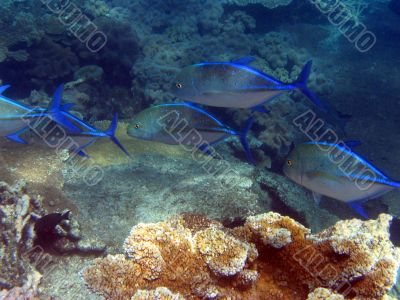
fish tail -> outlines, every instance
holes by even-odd
[[[254,116],[250,116],[247,120],[244,126],[239,135],[240,139],[240,141],[245,151],[247,159],[251,164],[255,165],[255,161],[252,155],[249,144],[248,145],[247,135],[253,124],[254,120]]]
[[[115,114],[109,128],[105,131],[105,133],[121,150],[122,151],[129,157],[130,157],[129,153],[127,151],[124,146],[123,146],[115,135],[116,130],[118,125],[118,115],[116,112]]]
[[[309,60],[303,68],[300,74],[294,84],[303,94],[317,106],[322,110],[325,112],[329,112],[327,108],[317,96],[308,88],[307,83],[309,77],[311,72],[312,64],[312,60]]]
[[[77,127],[64,116],[63,112],[63,108],[70,108],[70,105],[67,105],[67,107],[63,107],[61,104],[62,101],[63,85],[60,85],[57,89],[53,97],[53,99],[47,112],[48,115],[50,119],[69,130],[71,132],[76,133],[80,133],[80,129]]]

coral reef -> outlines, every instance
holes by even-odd
[[[11,289],[12,287],[21,286],[27,281],[28,276],[37,271],[29,264],[29,258],[26,254],[33,248],[34,238],[34,229],[35,219],[39,218],[44,212],[40,198],[33,198],[27,195],[25,189],[25,183],[21,180],[12,186],[0,181],[0,227],[1,231],[0,248],[1,259],[0,264],[2,272],[0,276],[0,288],[4,288]]]
[[[164,287],[159,287],[154,290],[148,291],[150,290],[138,290],[135,294],[131,299],[132,300],[142,300],[146,299],[151,300],[151,299],[160,300],[184,300],[184,299],[181,295],[172,293],[170,290]]]
[[[336,293],[329,289],[323,288],[318,288],[308,295],[307,300],[345,300],[345,298],[341,295]]]
[[[125,253],[98,258],[83,272],[83,276],[90,289],[108,299],[139,299],[163,294],[166,299],[213,299],[217,298],[250,299],[373,299],[388,299],[386,294],[395,282],[400,262],[400,249],[393,246],[389,239],[390,215],[381,214],[377,220],[361,221],[356,219],[339,222],[333,226],[317,234],[311,234],[309,230],[292,219],[272,212],[247,218],[243,226],[230,229],[224,227],[219,223],[198,215],[182,215],[160,223],[140,224],[134,226],[124,244]]]
[[[38,20],[36,18],[35,13],[38,13],[40,10],[36,4],[32,10],[30,8],[26,8],[23,3],[12,1],[6,1],[6,3],[2,3],[0,10],[0,33],[2,37],[0,41],[0,63],[7,60],[11,59],[22,62],[27,60],[29,55],[26,48],[42,38],[45,32],[37,25]]]
[[[0,299],[5,300],[17,300],[21,299],[28,300],[40,300],[38,288],[42,276],[38,271],[33,271],[28,274],[26,281],[22,287],[14,287],[9,290],[6,289],[0,290]]]

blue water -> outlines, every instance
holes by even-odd
[[[211,0],[135,0],[61,1],[31,0],[21,1],[1,0],[0,8],[0,83],[12,85],[6,94],[9,98],[34,106],[47,107],[53,93],[60,84],[65,84],[65,101],[74,103],[73,113],[90,124],[103,120],[111,120],[116,112],[120,120],[127,121],[143,110],[157,104],[179,101],[172,92],[175,77],[185,66],[203,62],[226,62],[253,56],[252,67],[285,83],[293,83],[308,60],[314,60],[308,86],[328,108],[329,112],[323,112],[299,92],[291,92],[265,103],[269,113],[255,112],[255,121],[248,138],[256,163],[256,168],[280,175],[288,154],[296,144],[320,138],[324,130],[331,129],[340,141],[356,140],[362,143],[354,150],[393,180],[400,180],[400,0],[342,0],[339,6],[308,0],[283,1],[275,7],[267,3],[276,1],[252,1],[266,4],[239,4],[247,1]],[[371,199],[363,205],[371,219],[384,212],[400,217],[399,191],[393,191],[377,199]],[[239,132],[251,113],[249,109],[238,109],[215,107],[204,107],[216,118]],[[87,192],[82,186],[75,185],[65,192],[83,216],[89,220],[101,212],[108,218],[99,199],[88,205],[80,202]],[[264,206],[295,218],[315,230],[331,225],[330,221],[315,227],[322,216],[304,215],[286,203],[270,203]],[[218,146],[222,157],[234,166],[249,164],[239,142],[231,140]],[[99,191],[117,199],[123,199],[122,193],[129,193],[125,180],[135,173],[124,169],[120,174],[114,168],[107,178],[122,178],[120,189],[110,190],[106,184],[89,191],[94,195]],[[360,216],[344,204],[327,198],[320,205],[329,212],[333,220]],[[303,132],[294,122],[295,118],[310,109],[324,125],[314,132]],[[153,162],[141,173],[144,187],[151,180],[150,169],[162,169],[167,158],[144,160],[144,164]],[[146,217],[135,217],[135,222],[152,220],[153,214],[161,217],[150,207],[141,208],[140,214]],[[201,212],[214,218],[227,219],[225,213],[205,209]],[[136,207],[127,207],[115,205],[113,213],[125,210],[137,215]],[[157,185],[148,187],[154,194],[163,187],[164,180],[160,180]],[[246,212],[240,210],[232,219],[246,218]],[[199,206],[185,204],[185,210],[198,211]],[[92,213],[88,207],[99,204],[98,211]],[[393,230],[393,237],[399,233],[398,225]],[[13,162],[7,161],[7,166],[12,169]],[[57,205],[58,210],[70,207]],[[165,187],[172,183],[165,180]]]

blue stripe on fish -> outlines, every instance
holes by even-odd
[[[369,168],[376,173],[381,176],[385,178],[385,179],[389,179],[390,178],[381,171],[372,165],[373,164],[369,162],[365,159],[361,157],[350,149],[351,148],[346,148],[339,145],[326,142],[307,142],[304,144],[309,144],[320,145],[339,149],[349,156],[353,157],[354,156],[355,156],[363,163]]]
[[[220,127],[228,128],[228,127],[213,116],[206,111],[196,105],[194,105],[190,103],[184,102],[186,103],[175,103],[161,104],[154,107],[166,107],[181,106],[185,106],[189,108],[197,111],[201,113],[206,115],[218,124],[222,126]]]
[[[233,67],[247,71],[255,75],[260,76],[268,80],[277,85],[286,85],[283,82],[267,74],[246,65],[240,64],[239,64],[232,62],[206,62],[202,63],[196,64],[193,66],[198,66],[217,65],[224,65],[233,66]]]
[[[157,105],[152,108],[175,107],[186,107],[190,109],[198,112],[206,116],[212,120],[218,125],[222,128],[210,127],[204,128],[200,126],[196,126],[193,123],[193,128],[199,130],[219,132],[225,133],[228,135],[238,136],[245,151],[247,159],[253,164],[256,164],[252,156],[247,140],[247,135],[253,123],[253,115],[247,120],[245,125],[241,132],[234,131],[220,121],[209,113],[203,109],[197,106],[190,103],[185,102],[183,103],[170,103]],[[226,135],[217,140],[207,145],[212,146],[226,139]],[[207,153],[209,147],[200,147],[202,152]]]
[[[2,85],[4,86],[0,86],[0,99],[5,102],[27,111],[32,111],[32,108],[29,107],[15,101],[11,99],[10,99],[3,95],[3,91],[4,93],[9,87],[10,89],[11,85]]]

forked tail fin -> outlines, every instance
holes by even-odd
[[[297,79],[293,84],[311,101],[323,111],[328,112],[327,108],[319,98],[308,88],[307,83],[309,77],[311,72],[312,64],[312,60],[311,60],[306,63]]]
[[[116,112],[115,114],[109,128],[104,132],[121,150],[122,151],[129,157],[130,157],[129,153],[127,151],[117,138],[115,135],[116,130],[118,125],[118,115]]]

